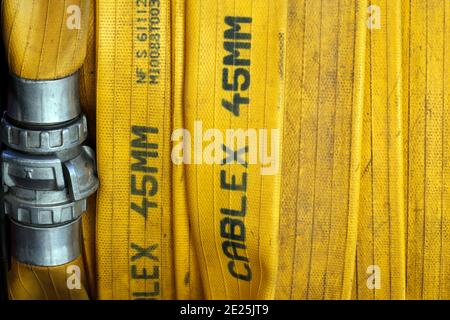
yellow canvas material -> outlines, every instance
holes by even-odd
[[[259,161],[250,162],[251,148],[250,137],[239,141],[233,138],[225,139],[227,129],[256,130],[267,129],[266,141],[269,146],[265,151],[274,157],[277,148],[281,149],[281,139],[277,141],[272,129],[282,130],[284,103],[286,27],[287,1],[250,0],[232,1],[186,0],[186,39],[184,123],[190,134],[190,144],[184,141],[191,156],[184,154],[184,158],[191,158],[192,164],[186,166],[187,193],[189,214],[205,297],[209,299],[274,299],[278,260],[278,232],[280,185],[280,163],[273,174],[263,174],[266,165]],[[271,148],[272,141],[277,147]],[[206,133],[210,129],[217,129]]]
[[[355,261],[359,196],[361,144],[363,109],[365,43],[367,2],[357,0],[308,1],[289,0],[288,12],[286,109],[284,119],[280,225],[280,252],[276,298],[281,299],[347,299],[351,297],[355,268]]]
[[[425,1],[411,0],[405,5],[403,16],[408,18],[404,23],[405,46],[403,51],[405,76],[404,80],[406,120],[407,139],[405,143],[408,159],[405,169],[406,176],[407,248],[407,266],[406,270],[407,278],[406,293],[408,299],[450,299],[449,261],[450,257],[450,190],[449,186],[450,132],[450,90],[448,80],[450,73],[449,55],[450,51],[450,2],[443,0],[429,0]]]
[[[17,300],[87,300],[88,296],[86,279],[83,272],[83,260],[81,257],[65,265],[50,268],[25,265],[12,260],[11,265],[11,269],[8,275],[8,288],[10,299]]]
[[[184,165],[173,165],[172,186],[172,194],[173,218],[174,224],[173,229],[174,243],[174,257],[176,292],[176,299],[203,299],[203,293],[196,255],[194,248],[192,232],[190,227],[186,193],[186,177]],[[173,125],[173,130],[183,129],[184,123],[184,73],[185,64],[184,60],[185,56],[185,0],[174,0],[171,7],[172,27],[171,33],[172,37],[172,63],[173,117],[172,121]]]
[[[356,298],[361,299],[405,299],[405,231],[403,151],[402,66],[402,38],[401,19],[402,8],[400,0],[371,0],[369,4],[368,21],[373,24],[367,26],[365,90],[361,172],[361,187],[358,232],[357,255],[357,289]]]
[[[171,128],[183,126],[184,46],[184,1],[163,1],[99,0],[97,4],[97,139],[98,171],[101,182],[97,205],[97,249],[98,295],[100,299],[148,299],[201,298],[199,274],[196,267],[187,213],[183,167],[173,168],[171,158]]]
[[[20,77],[34,80],[55,79],[65,77],[77,71],[83,63],[86,55],[86,45],[88,33],[89,13],[89,0],[35,0],[31,1],[11,0],[6,0],[2,2],[3,27],[3,38],[5,43],[7,59],[11,72]]]

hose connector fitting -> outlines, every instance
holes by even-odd
[[[2,153],[2,180],[4,191],[4,209],[11,221],[11,240],[12,254],[17,261],[27,264],[41,266],[53,266],[65,264],[75,259],[81,254],[80,219],[87,206],[87,198],[97,190],[99,184],[96,175],[94,150],[84,144],[88,136],[87,121],[80,109],[78,87],[78,72],[65,78],[54,80],[29,80],[11,76],[7,110],[1,121],[1,140],[7,148]]]

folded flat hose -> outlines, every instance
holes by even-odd
[[[11,298],[25,298],[21,293],[28,292],[27,298],[57,298],[62,296],[58,292],[69,290],[66,280],[68,269],[60,266],[69,265],[81,266],[80,216],[86,211],[87,197],[94,193],[99,183],[95,176],[94,151],[83,144],[87,137],[87,119],[81,112],[78,88],[78,72],[85,58],[89,14],[89,0],[35,0],[31,3],[14,0],[7,0],[2,3],[3,31],[11,77],[7,109],[1,124],[2,141],[8,147],[2,154],[3,185],[5,189],[4,206],[11,223],[11,252],[14,258],[9,280]],[[83,293],[63,295],[67,298],[85,298],[87,293]],[[48,274],[52,281],[43,281],[44,274]],[[42,290],[31,290],[38,282]]]
[[[279,155],[272,146],[279,147],[280,141],[275,138],[274,129],[281,130],[284,110],[284,76],[287,2],[283,1],[232,1],[186,0],[186,36],[185,127],[192,134],[202,135],[209,129],[216,129],[213,139],[233,130],[244,132],[249,130],[265,131],[268,144],[257,147],[277,159]],[[266,163],[251,160],[250,139],[238,141],[225,141],[219,146],[223,151],[223,157],[217,152],[219,160],[211,164],[204,161],[186,165],[188,208],[205,296],[209,299],[274,299],[278,258],[278,228],[280,196],[280,172],[278,163],[274,164],[274,171],[264,175]],[[198,160],[198,151],[189,150]],[[201,124],[203,132],[198,129]]]
[[[87,299],[85,285],[97,281],[99,299],[194,299],[198,298],[247,299],[440,299],[449,297],[450,279],[449,154],[450,149],[449,72],[450,1],[446,0],[225,0],[221,1],[187,0],[3,0],[3,32],[11,78],[8,108],[2,122],[2,140],[8,149],[2,153],[5,209],[12,224],[12,256],[8,295],[13,299]],[[201,120],[202,133],[213,128],[223,134],[230,129],[280,129],[280,172],[264,175],[262,165],[237,162],[248,154],[236,145],[224,144],[225,156],[232,155],[232,163],[173,164],[171,160],[171,133],[184,128],[194,135]],[[83,218],[83,258],[81,253],[80,216],[86,209],[86,198],[96,190],[92,150],[82,144],[87,139],[86,118],[80,113],[80,98],[92,125],[97,98],[99,169],[102,182],[98,200],[98,225],[94,225],[94,206]],[[69,290],[69,272],[74,265],[82,270],[81,290]],[[380,29],[367,24],[372,8],[380,8]],[[374,270],[381,275],[378,288],[369,281]],[[97,35],[93,15],[93,5],[97,5]]]
[[[357,262],[357,273],[355,294],[358,299],[405,299],[405,281],[405,228],[403,160],[403,138],[402,63],[401,0],[370,0],[369,5],[380,7],[381,13],[381,29],[367,29],[366,56],[365,94],[361,167],[361,188],[358,231]],[[375,289],[367,285],[368,279],[374,269],[381,274],[379,286]]]
[[[172,120],[175,127],[182,125],[182,101],[183,71],[182,64],[175,67],[173,62],[179,63],[183,58],[184,37],[183,28],[184,1],[155,0],[149,1],[115,0],[98,0],[97,5],[97,142],[99,176],[102,182],[97,203],[97,231],[98,295],[100,299],[153,299],[196,298],[200,295],[198,274],[192,249],[185,200],[182,167],[172,169],[171,146]],[[172,187],[172,179],[177,179]],[[177,257],[173,257],[176,249]]]
[[[405,131],[406,135],[405,151],[408,155],[405,172],[407,227],[406,252],[406,275],[407,279],[406,294],[408,299],[450,299],[450,173],[449,169],[450,157],[450,85],[448,80],[450,76],[450,2],[445,0],[406,1],[403,14],[405,31],[404,35],[403,66],[405,73],[404,81]]]
[[[185,169],[183,165],[173,165],[172,188],[172,202],[175,214],[174,219],[174,241],[176,245],[174,248],[174,259],[177,299],[201,299],[203,296],[203,292],[200,282],[200,274],[198,271],[197,259],[193,244],[193,237],[189,222],[189,214],[187,202],[186,180]],[[185,55],[185,21],[186,5],[185,0],[177,0],[171,1],[172,17],[172,61],[173,105],[173,130],[182,129],[184,124],[184,107]]]
[[[367,2],[362,0],[296,1],[288,0],[286,72],[286,106],[284,117],[280,223],[280,251],[276,292],[276,299],[350,299],[354,275],[359,205],[359,197],[364,77],[364,51],[366,32],[366,20]]]

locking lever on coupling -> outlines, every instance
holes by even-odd
[[[80,108],[78,86],[78,72],[65,78],[54,80],[30,80],[11,76],[7,109],[1,121],[1,138],[6,148],[2,153],[2,180],[4,191],[4,209],[11,222],[11,253],[17,261],[30,265],[45,266],[55,266],[65,264],[77,258],[81,253],[80,219],[87,206],[87,198],[97,190],[99,184],[96,175],[94,150],[84,144],[88,135],[87,121]]]

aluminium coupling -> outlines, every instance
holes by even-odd
[[[78,72],[65,78],[53,80],[30,80],[11,76],[7,109],[1,121],[1,138],[5,149],[2,153],[2,181],[4,192],[4,209],[11,221],[11,252],[17,261],[30,265],[45,266],[53,266],[65,264],[75,259],[81,254],[80,217],[86,210],[88,197],[98,189],[98,181],[96,174],[94,150],[84,144],[88,136],[87,119],[81,112],[78,89]]]

